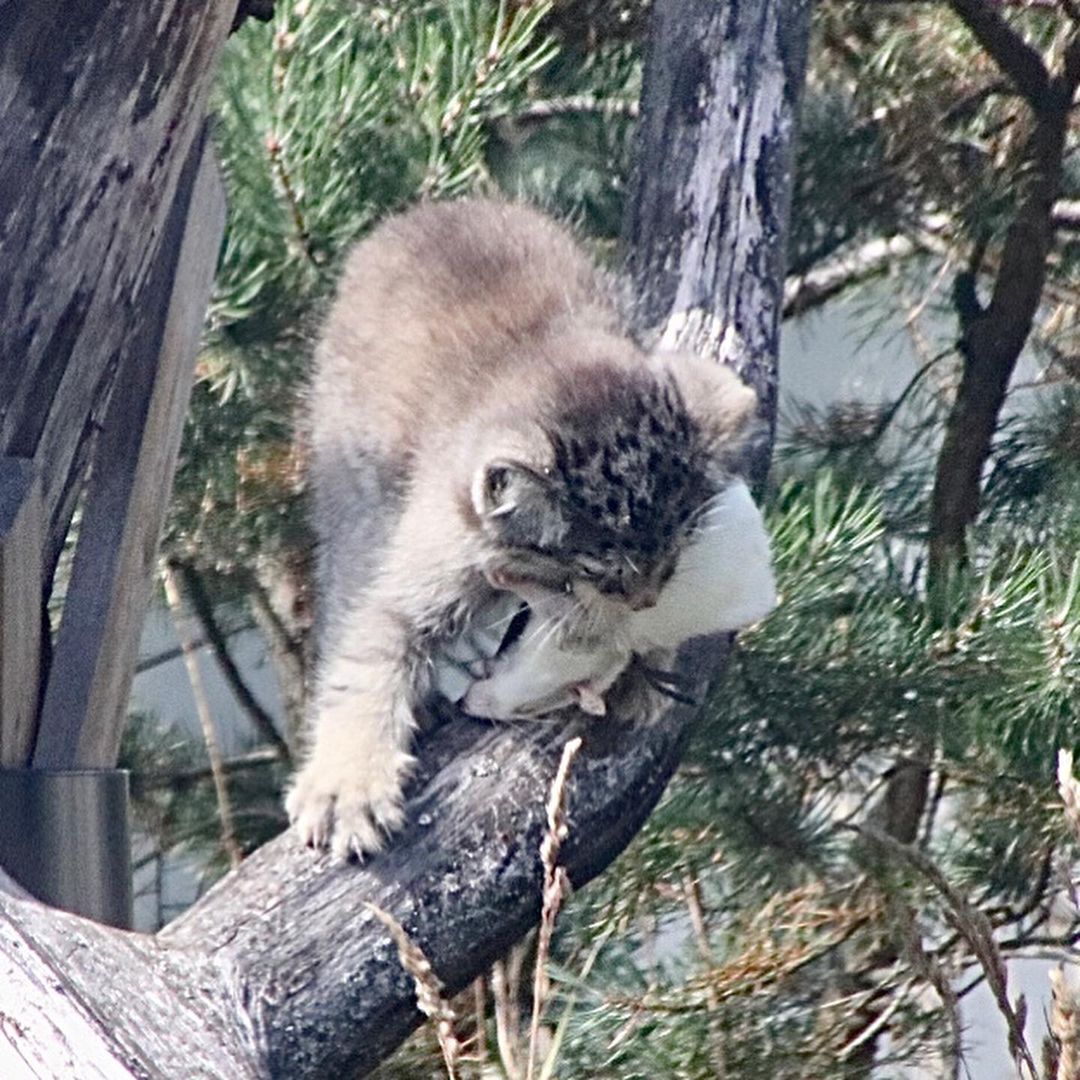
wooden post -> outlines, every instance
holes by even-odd
[[[39,675],[42,620],[42,552],[44,544],[44,521],[40,486],[33,462],[24,459],[0,458],[0,718],[0,767],[18,767],[28,763],[34,743],[39,694]]]
[[[57,667],[39,763],[114,765],[131,648],[118,635],[131,636],[141,617],[146,592],[142,574],[161,519],[154,500],[167,490],[197,323],[206,287],[193,269],[176,295],[190,291],[186,315],[171,299],[186,211],[194,196],[205,222],[198,275],[211,273],[221,209],[208,171],[200,176],[206,104],[214,72],[238,5],[210,0],[167,0],[154,4],[37,2],[4,6],[0,39],[0,458],[32,462],[34,493],[17,463],[0,471],[0,597],[0,765],[25,765],[32,757],[51,658],[35,632],[76,505],[82,497],[85,550],[77,559],[68,630],[60,632],[65,661],[81,661],[65,693]],[[142,433],[164,445],[138,450]],[[146,516],[121,530],[119,515]],[[95,716],[91,731],[81,726],[86,714]],[[90,473],[94,492],[83,492]]]
[[[98,441],[69,585],[46,692],[33,760],[35,767],[107,766],[116,761],[146,602],[152,586],[156,547],[165,515],[190,392],[195,359],[225,220],[224,194],[215,161],[204,136],[192,147],[163,236],[159,265],[143,298],[159,316],[125,346]]]

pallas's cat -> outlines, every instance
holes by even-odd
[[[736,626],[764,614],[773,601],[767,546],[760,542],[760,517],[752,521],[753,540],[732,546],[726,563],[716,527],[727,504],[746,515],[745,490],[730,470],[754,410],[755,398],[731,371],[689,354],[646,354],[622,328],[608,282],[564,229],[534,210],[497,201],[468,200],[418,207],[381,225],[350,254],[316,354],[309,417],[314,524],[318,537],[319,657],[308,754],[287,795],[288,812],[306,843],[360,856],[376,850],[403,821],[402,786],[410,771],[414,719],[439,690],[439,664],[474,618],[508,592],[531,604],[539,615],[509,655],[490,666],[488,688],[502,692],[508,715],[532,714],[576,700],[592,710],[635,649],[658,635],[664,648],[719,626],[697,588],[703,551],[714,596],[726,576],[737,591],[748,573],[758,586]],[[572,672],[547,674],[573,654]],[[739,552],[753,549],[755,566],[742,566]]]

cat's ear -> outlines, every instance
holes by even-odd
[[[567,525],[559,507],[553,498],[550,485],[544,476],[523,463],[498,457],[482,465],[475,473],[472,485],[472,502],[477,515],[507,544],[519,546],[553,546],[562,540],[566,533]]]
[[[663,354],[661,358],[677,385],[686,408],[708,435],[719,443],[742,442],[755,426],[757,399],[755,393],[742,381],[731,367],[719,362],[706,360],[692,353]]]
[[[750,449],[765,431],[764,421],[758,416],[756,395],[738,376],[730,366],[689,353],[672,353],[659,356],[674,381],[686,408],[708,440],[714,461],[721,473],[742,472]]]

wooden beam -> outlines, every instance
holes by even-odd
[[[36,469],[30,460],[0,457],[0,767],[21,767],[28,764],[34,741],[39,694],[39,674],[42,622],[42,551],[44,540],[44,520],[40,486]]]
[[[46,691],[33,762],[35,767],[111,766],[115,765],[159,535],[165,515],[191,387],[193,369],[225,221],[224,195],[215,161],[203,135],[191,149],[162,238],[159,261],[142,296],[155,318],[142,320],[141,332],[128,339],[120,353],[116,381],[96,445],[74,561]]]
[[[105,404],[128,339],[143,322],[161,318],[145,293],[155,268],[164,227],[189,150],[201,129],[217,60],[238,4],[213,0],[165,0],[151,4],[54,0],[36,0],[32,3],[3,5],[0,33],[0,358],[0,455],[32,458],[38,463],[51,550],[57,549],[73,505],[71,473],[79,472],[80,450]]]

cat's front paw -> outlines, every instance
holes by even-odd
[[[361,762],[329,762],[316,755],[299,771],[286,798],[286,809],[302,840],[309,846],[330,849],[335,856],[346,859],[352,856],[361,859],[382,849],[388,836],[400,829],[404,821],[402,787],[413,760],[409,755],[395,751],[388,751],[375,758]]]

